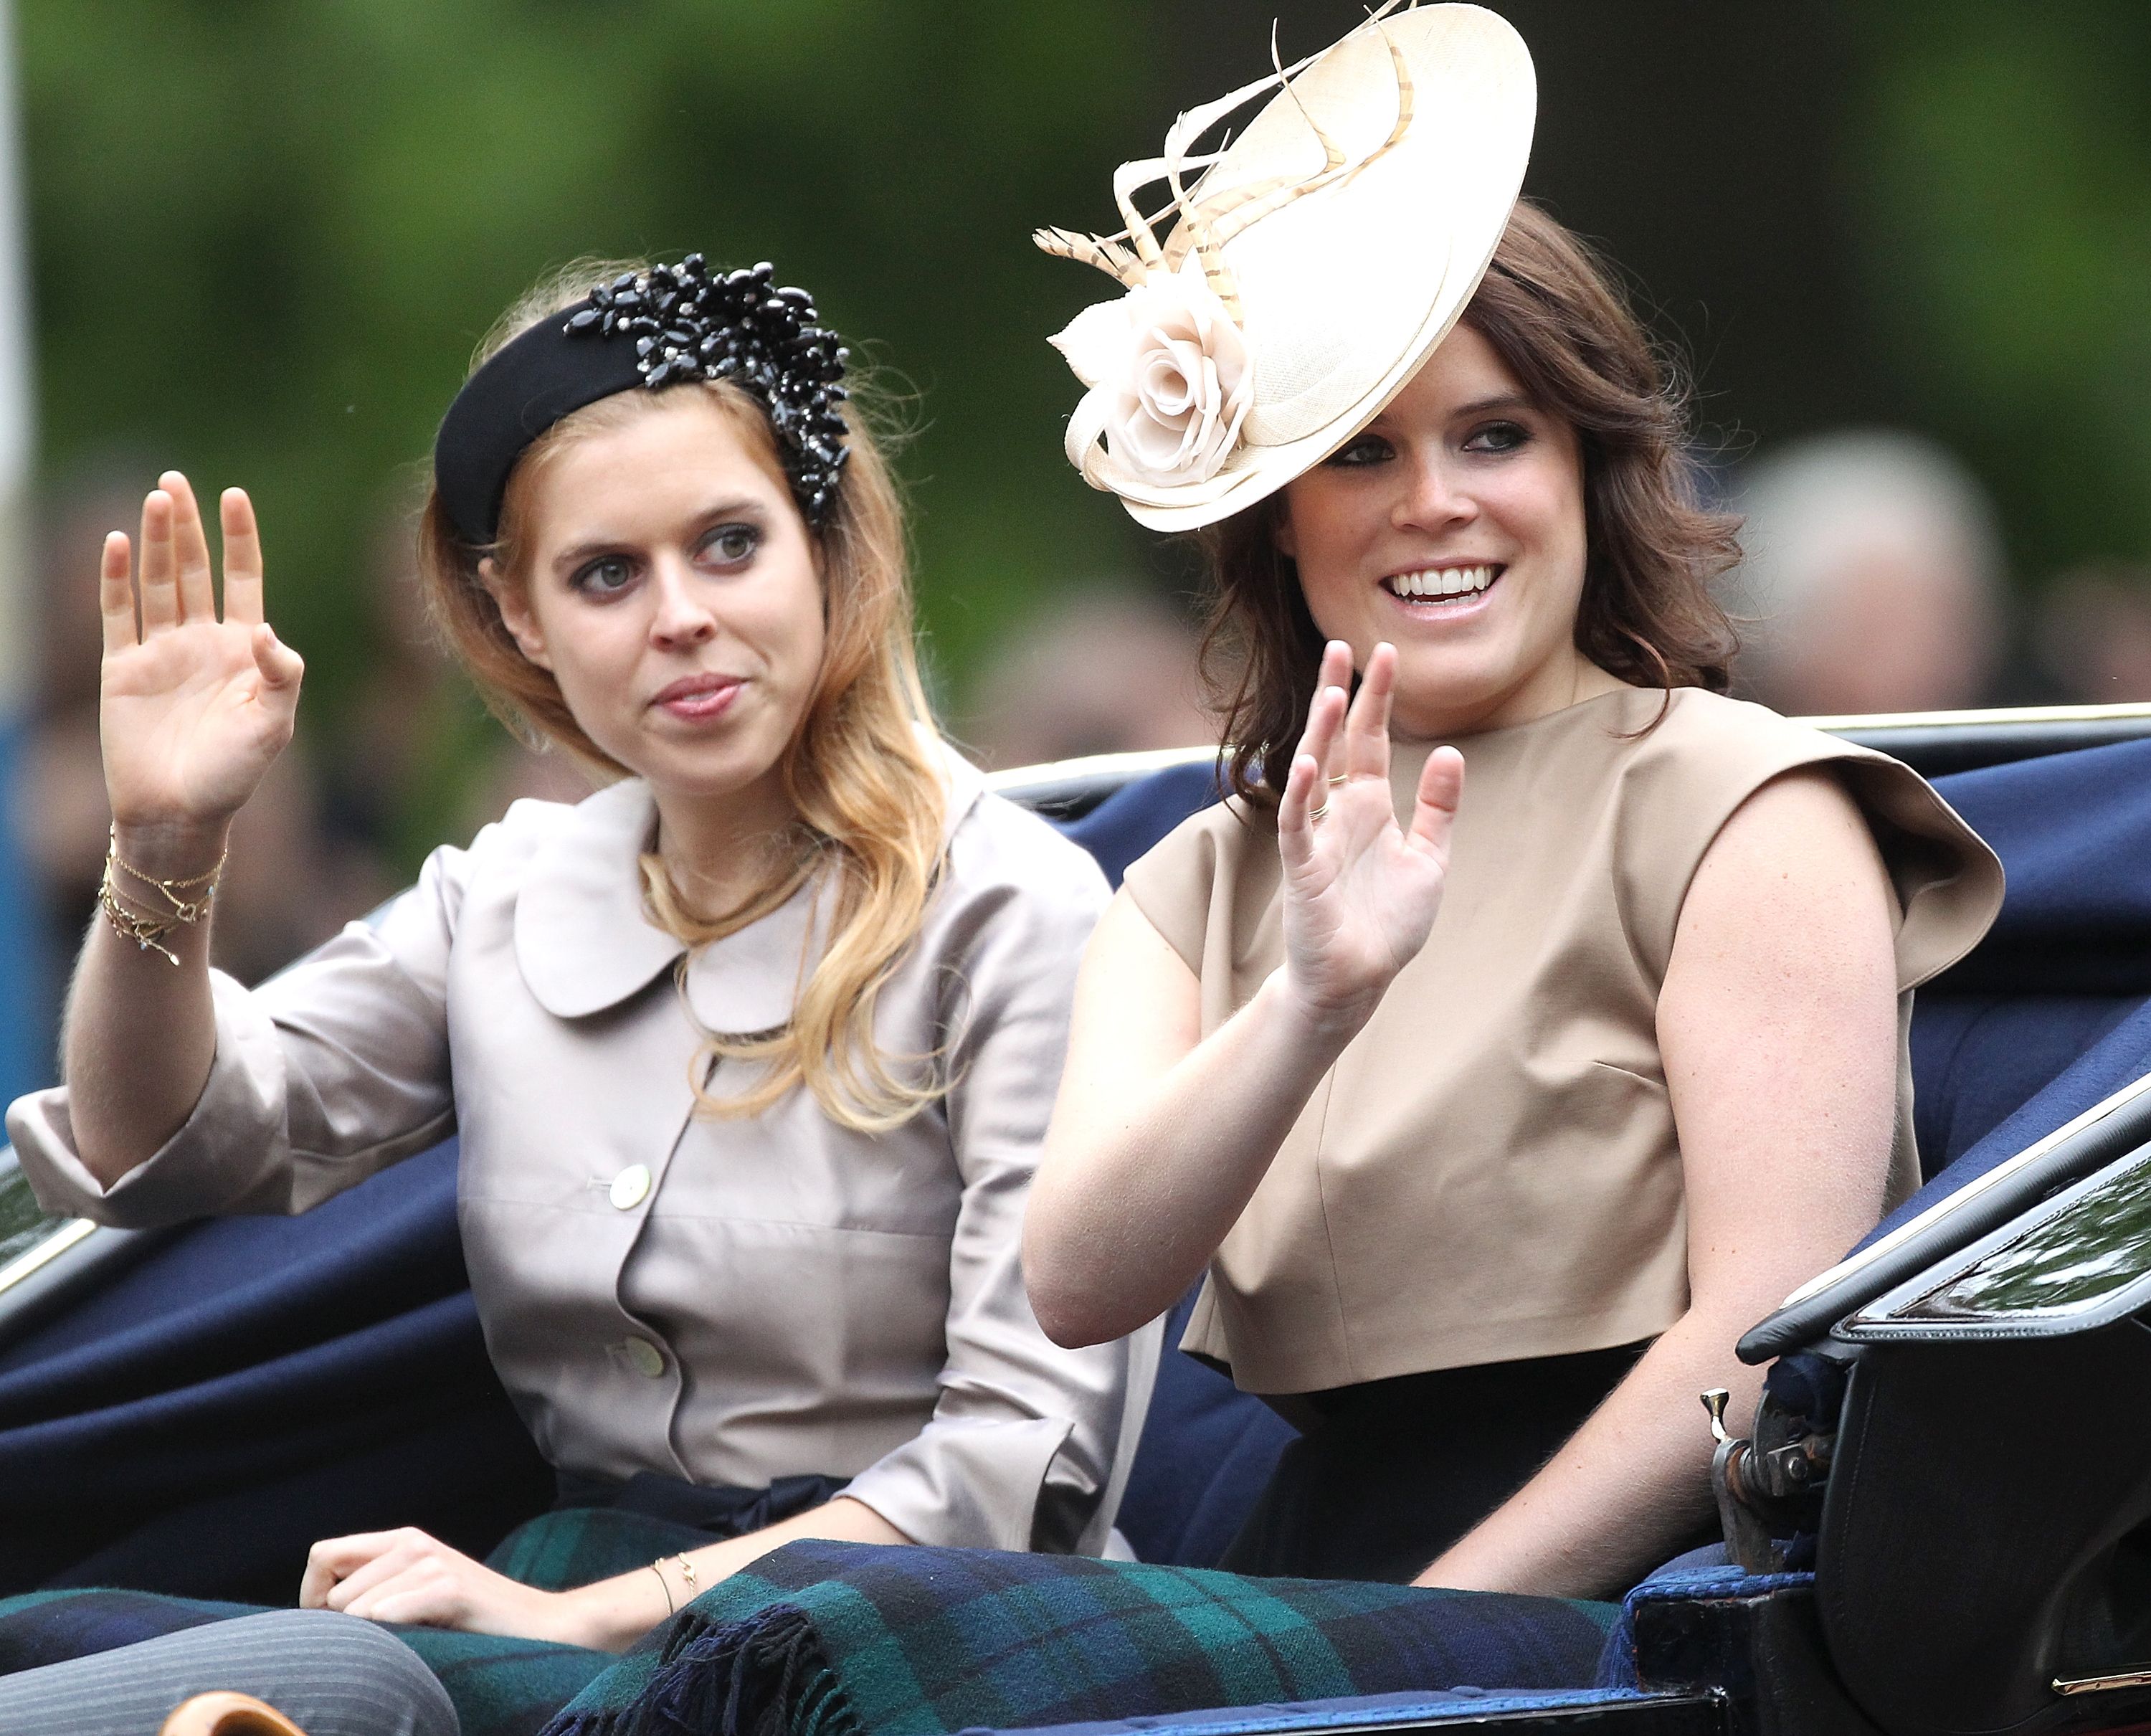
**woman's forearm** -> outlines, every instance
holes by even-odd
[[[210,920],[174,925],[158,938],[178,963],[154,949],[136,945],[117,933],[101,914],[94,919],[77,967],[65,1019],[63,1058],[70,1120],[81,1162],[108,1189],[160,1148],[185,1121],[202,1093],[215,1055],[216,1035],[208,969]],[[119,833],[119,860],[160,879],[185,880],[212,869],[223,856],[224,828],[211,832]],[[120,892],[144,903],[155,895],[130,879],[118,870]]]
[[[1714,1446],[1698,1394],[1713,1385],[1733,1387],[1732,1415],[1748,1415],[1759,1393],[1762,1373],[1735,1364],[1729,1347],[1748,1321],[1703,1318],[1692,1312],[1660,1337],[1598,1409],[1524,1487],[1427,1568],[1417,1583],[1549,1596],[1615,1597],[1673,1553],[1713,1510],[1708,1475]]]
[[[1273,975],[1240,1011],[1156,1078],[1116,1093],[1071,1082],[1056,1113],[1025,1220],[1025,1274],[1034,1309],[1049,1337],[1072,1347],[1121,1338],[1171,1308],[1202,1271],[1247,1204],[1308,1099],[1364,1020],[1322,1022],[1294,1006],[1281,972]]]
[[[898,1545],[913,1541],[869,1506],[840,1495],[817,1509],[742,1536],[704,1546],[565,1594],[574,1608],[575,1642],[600,1650],[623,1651],[698,1594],[786,1543],[808,1539]],[[691,1580],[681,1566],[682,1560],[694,1566]]]
[[[1039,1323],[1056,1342],[1075,1347],[1122,1337],[1169,1308],[1198,1276],[1243,1210],[1323,1078],[1371,1015],[1400,969],[1424,947],[1440,906],[1464,763],[1453,747],[1433,751],[1420,777],[1409,830],[1400,825],[1389,776],[1389,720],[1398,660],[1393,645],[1374,646],[1356,696],[1348,700],[1351,648],[1334,640],[1323,649],[1318,687],[1276,811],[1283,963],[1232,1017],[1206,1036],[1201,1031],[1201,985],[1193,969],[1123,893],[1098,924],[1079,982],[1068,1064],[1027,1214],[1024,1252],[1026,1286]]]

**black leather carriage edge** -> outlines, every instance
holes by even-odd
[[[2151,1145],[2139,1144],[1946,1254],[1840,1322],[1831,1335],[1854,1354],[1825,1500],[1817,1563],[1818,1611],[1833,1664],[1856,1703],[1891,1736],[1959,1736],[1959,1732],[2067,1727],[2071,1706],[2082,1706],[2099,1728],[2143,1728],[2144,1673],[2151,1661],[2151,1470],[2138,1411],[2151,1373]]]
[[[1754,1365],[1815,1344],[1831,1333],[1832,1328],[2051,1198],[2058,1192],[2144,1146],[2151,1139],[2151,1077],[2133,1082],[2012,1160],[1945,1198],[1916,1219],[1823,1274],[1741,1339],[1738,1349],[1741,1359]]]

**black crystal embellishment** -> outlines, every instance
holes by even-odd
[[[569,337],[625,337],[633,342],[643,386],[652,390],[687,380],[731,378],[763,402],[775,429],[796,500],[809,524],[820,528],[846,459],[848,429],[838,408],[848,394],[842,382],[849,353],[837,334],[821,326],[813,301],[803,289],[776,286],[770,263],[716,276],[699,252],[676,265],[626,273],[596,287],[562,328]]]

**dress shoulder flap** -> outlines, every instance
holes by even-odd
[[[1662,974],[1688,887],[1717,834],[1749,796],[1774,778],[1804,767],[1826,768],[1836,776],[1870,827],[1895,888],[1901,913],[1896,949],[1900,990],[1913,989],[1966,955],[1983,935],[2000,908],[2003,870],[1993,852],[1924,778],[1897,760],[1756,706],[1694,689],[1678,690],[1659,726],[1638,739],[1622,778],[1622,846],[1616,870],[1624,877],[1624,899],[1640,912],[1637,937],[1664,954],[1647,961]]]

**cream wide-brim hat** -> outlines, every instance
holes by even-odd
[[[1521,190],[1535,120],[1536,80],[1526,46],[1507,21],[1476,5],[1440,4],[1380,12],[1318,56],[1182,118],[1161,158],[1123,167],[1115,189],[1131,229],[1106,239],[1041,230],[1040,245],[1110,271],[1127,293],[1087,310],[1055,339],[1089,391],[1068,428],[1068,456],[1094,487],[1116,493],[1136,521],[1165,532],[1202,527],[1257,504],[1332,453],[1379,414],[1455,325],[1488,266]],[[1242,134],[1212,158],[1188,154],[1192,139],[1267,89],[1276,93]],[[1177,175],[1184,190],[1148,225],[1138,217],[1133,190]]]

